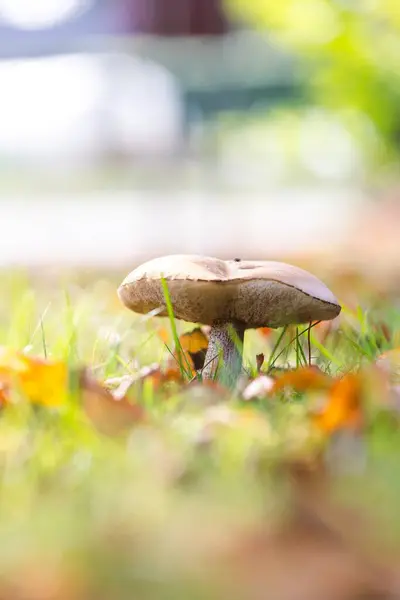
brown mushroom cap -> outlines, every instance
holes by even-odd
[[[149,261],[140,266],[129,274],[118,289],[118,294],[122,302],[134,312],[144,314],[166,305],[161,282],[162,277],[166,280],[174,312],[176,318],[195,323],[210,325],[227,322],[241,322],[248,328],[269,327],[279,327],[293,323],[299,324],[319,320],[331,320],[340,313],[341,308],[331,291],[315,276],[297,267],[283,263],[271,261],[226,261],[210,257],[194,255],[171,255]],[[158,314],[164,317],[167,313],[165,308]]]

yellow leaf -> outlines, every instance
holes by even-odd
[[[204,361],[208,346],[208,339],[204,332],[201,328],[195,328],[194,330],[184,333],[179,337],[179,341],[183,356],[182,357],[183,365],[186,370],[189,366],[193,376],[194,374],[204,366]],[[171,376],[173,372],[179,372],[179,366],[178,349],[175,348],[173,356],[169,359],[167,369]]]
[[[185,333],[180,336],[179,341],[181,346],[184,351],[193,354],[206,350],[208,346],[208,339],[201,328],[196,328],[191,331]]]
[[[9,348],[1,348],[0,353],[0,401],[9,402],[11,389],[15,389],[21,393],[31,402],[48,406],[58,406],[65,402],[68,391],[68,369],[64,363],[57,361],[51,361],[27,355]]]

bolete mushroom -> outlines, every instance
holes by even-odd
[[[133,311],[144,314],[159,308],[158,316],[166,316],[167,312],[162,280],[166,280],[175,318],[211,326],[209,341],[203,372],[203,378],[213,378],[217,372],[217,379],[228,386],[234,386],[241,371],[244,334],[246,329],[265,327],[277,328],[285,325],[332,319],[340,313],[341,308],[331,291],[317,278],[303,269],[284,263],[269,261],[222,260],[211,257],[196,255],[171,255],[148,261],[131,272],[119,287],[118,294],[123,304]]]

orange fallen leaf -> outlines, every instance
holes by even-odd
[[[318,367],[313,366],[309,366],[291,370],[285,373],[276,379],[271,393],[275,393],[287,387],[290,387],[298,391],[316,390],[327,389],[332,385],[332,379],[326,374],[321,371]]]
[[[49,407],[60,406],[66,402],[69,392],[69,373],[67,365],[60,361],[52,361],[36,357],[32,357],[9,348],[0,348],[0,400],[4,403],[10,402],[12,391],[15,390],[22,394],[30,402]],[[143,415],[143,409],[139,406],[130,404],[124,396],[119,401],[104,387],[84,370],[79,377],[79,391],[82,395],[84,410],[97,428],[104,433],[117,433],[141,419]]]
[[[191,374],[194,376],[198,370],[202,369],[204,365],[204,361],[208,346],[208,339],[201,327],[199,327],[183,334],[179,338],[179,342],[181,350],[181,356],[184,369],[187,370],[190,368]],[[173,373],[180,373],[179,360],[179,349],[175,348],[173,355],[169,359],[167,365],[167,371],[172,379],[173,377]]]
[[[125,396],[117,399],[99,382],[85,369],[80,373],[80,390],[84,411],[97,430],[106,435],[117,435],[125,431],[134,425],[144,420],[144,410],[140,405],[129,403]]]
[[[340,379],[336,380],[329,392],[327,401],[320,413],[312,415],[314,422],[319,429],[327,433],[332,433],[337,430],[345,428],[359,429],[362,421],[362,406],[363,386],[360,374],[349,373]]]
[[[0,351],[0,400],[7,403],[10,399],[11,390],[15,389],[21,393],[31,402],[47,406],[59,406],[65,402],[68,392],[68,369],[66,364],[60,361],[52,361],[36,357],[32,357],[18,351],[2,347]]]

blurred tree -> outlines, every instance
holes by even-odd
[[[225,0],[228,9],[234,18],[239,18],[259,29],[268,30],[277,43],[293,52],[312,67],[312,76],[309,85],[316,101],[339,114],[344,123],[362,138],[376,141],[369,146],[375,162],[383,162],[394,152],[400,152],[400,0],[279,0]]]
[[[175,0],[168,2],[164,0],[122,0],[125,28],[130,32],[137,32],[165,36],[222,35],[228,31],[228,23],[222,5],[222,0]]]

